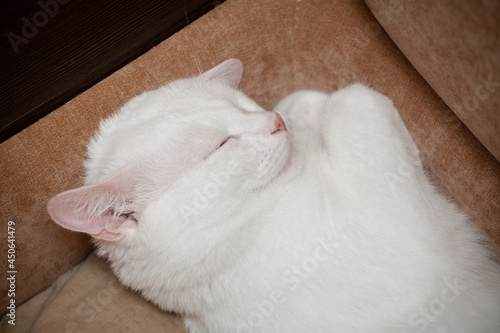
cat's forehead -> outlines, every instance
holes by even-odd
[[[131,163],[138,163],[142,160],[149,160],[152,155],[166,163],[169,163],[186,155],[201,154],[223,139],[230,131],[238,131],[244,122],[244,109],[259,107],[252,105],[252,101],[245,97],[242,93],[227,86],[213,82],[209,84],[199,79],[185,79],[165,85],[156,90],[143,93],[127,102],[117,113],[102,122],[98,131],[88,147],[88,156],[91,161],[88,166],[93,169],[98,165],[106,168],[106,173],[112,173]]]
[[[155,90],[146,92],[134,98],[125,104],[119,112],[118,117],[124,118],[130,121],[152,118],[173,118],[172,121],[180,121],[185,117],[197,116],[201,119],[205,116],[213,116],[210,112],[218,114],[229,112],[239,109],[247,111],[261,110],[254,102],[239,91],[228,86],[222,83],[214,82],[207,82],[199,78],[192,78],[190,79],[183,79],[170,83]]]

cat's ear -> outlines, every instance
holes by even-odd
[[[137,221],[131,212],[127,211],[127,207],[130,203],[129,198],[132,185],[132,176],[130,172],[124,171],[110,180],[96,185],[86,186],[76,189],[64,192],[51,199],[48,205],[48,211],[53,220],[64,228],[89,234],[96,238],[112,241],[121,238],[125,230],[137,228]]]
[[[243,65],[241,61],[237,59],[228,59],[215,67],[206,72],[200,75],[202,78],[208,81],[216,79],[226,81],[232,88],[237,88],[241,80],[243,71]]]

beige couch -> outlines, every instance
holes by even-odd
[[[0,145],[0,217],[4,224],[11,220],[16,223],[16,327],[8,324],[9,317],[4,317],[0,327],[7,332],[183,332],[183,324],[175,315],[162,312],[117,282],[104,262],[92,253],[88,236],[64,230],[51,221],[46,211],[46,203],[54,194],[81,185],[85,144],[96,128],[100,119],[110,114],[134,95],[180,77],[196,74],[200,65],[204,70],[230,57],[242,59],[245,69],[241,89],[268,110],[284,96],[297,89],[316,89],[331,91],[355,81],[365,82],[393,99],[421,151],[426,169],[441,189],[461,206],[487,235],[496,254],[500,254],[500,28],[500,4],[493,2],[478,4],[472,0],[455,1],[355,0],[229,0],[73,100]],[[10,299],[5,291],[0,295],[3,314]],[[7,254],[7,241],[1,241],[1,255]],[[4,282],[6,271],[3,267],[1,275]]]

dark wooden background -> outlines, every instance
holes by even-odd
[[[0,143],[38,120],[150,49],[219,4],[224,0],[121,0],[97,1],[85,0],[3,0],[0,4]]]

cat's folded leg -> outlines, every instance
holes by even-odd
[[[404,124],[397,110],[389,98],[362,84],[354,84],[330,95],[323,106],[324,111],[321,120],[321,142],[328,159],[333,169],[351,175],[360,176],[363,181],[369,181],[385,179],[381,185],[390,185],[393,178],[408,180],[415,176],[423,176],[423,169],[417,146]]]

